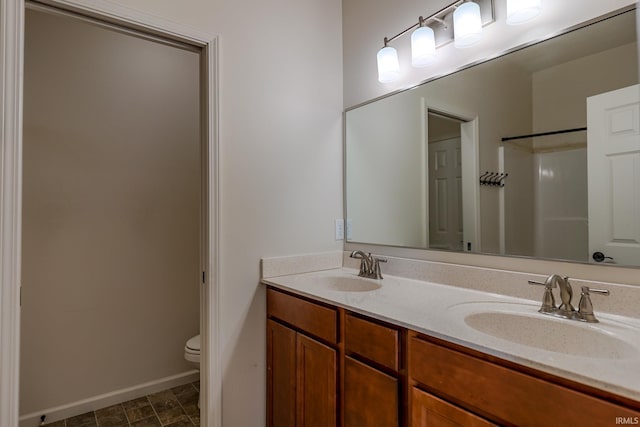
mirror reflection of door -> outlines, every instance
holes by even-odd
[[[626,265],[640,265],[640,85],[635,85],[588,98],[587,104],[588,124],[588,176],[589,198],[589,257],[591,262],[611,262]]]
[[[429,247],[433,249],[456,250],[463,251],[462,176],[461,129],[462,120],[430,111],[428,111],[428,181],[429,203]]]

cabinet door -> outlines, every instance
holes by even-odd
[[[336,351],[331,348],[301,334],[297,334],[297,427],[336,427],[337,419],[336,406],[337,394],[336,384],[337,382]]]
[[[267,426],[272,427],[295,427],[296,401],[296,332],[271,320],[267,320],[267,395],[268,403]]]
[[[345,427],[391,427],[399,425],[399,383],[397,379],[381,372],[349,357],[346,357],[344,371],[344,409]]]
[[[480,427],[493,426],[495,425],[475,415],[448,403],[434,396],[414,387],[412,390],[412,420],[411,427]]]

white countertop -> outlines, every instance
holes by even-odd
[[[359,292],[347,292],[330,289],[326,281],[331,278],[357,278],[357,270],[343,268],[262,279],[263,283],[374,318],[455,343],[504,359],[636,400],[640,400],[640,319],[601,313],[595,310],[600,323],[590,324],[547,316],[537,312],[541,302],[387,275],[382,280],[364,279],[382,285],[378,290]],[[511,332],[510,339],[499,338],[470,327],[465,320],[466,316],[485,311],[515,314],[516,322],[507,322],[504,327]],[[526,320],[531,317],[535,318],[536,324],[553,329],[554,341],[543,340],[550,345],[547,350],[524,344],[527,334],[540,332],[528,327]],[[604,338],[602,342],[596,340],[587,342],[578,335],[587,328],[600,333],[595,335]],[[619,352],[605,344],[610,337],[624,339],[623,351]],[[520,321],[524,321],[521,334],[517,328]],[[589,352],[590,356],[585,356],[582,351]],[[545,321],[537,322],[538,317]]]

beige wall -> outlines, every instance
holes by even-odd
[[[223,366],[223,426],[263,426],[265,421],[265,292],[259,281],[259,259],[263,257],[342,249],[342,242],[334,240],[334,218],[342,218],[342,95],[341,4],[339,0],[220,1],[194,0],[187,3],[170,0],[119,0],[115,2],[206,32],[219,35],[220,51],[220,143],[221,209],[220,324]]]
[[[23,234],[21,365],[20,412],[26,414],[190,371],[183,357],[184,342],[199,329],[199,132],[199,54],[128,36],[64,17],[27,10],[25,44]]]

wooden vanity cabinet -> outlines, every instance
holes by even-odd
[[[439,339],[411,331],[325,304],[268,287],[267,294],[267,411],[269,427],[328,427],[332,426],[355,427],[433,427],[513,425],[521,427],[567,425],[586,426],[614,425],[619,420],[640,420],[640,402],[570,381]]]
[[[409,372],[414,386],[412,396],[412,427],[459,425],[441,422],[443,418],[467,416],[479,418],[473,421],[466,421],[461,425],[490,425],[489,420],[501,425],[532,426],[555,425],[576,425],[586,426],[615,425],[616,419],[637,419],[640,415],[636,402],[629,405],[617,402],[624,399],[602,392],[597,396],[585,391],[586,387],[523,367],[427,336],[416,335],[409,338]],[[439,414],[436,418],[430,414],[435,406]],[[438,404],[431,403],[432,397],[441,400]],[[432,423],[426,422],[430,417],[440,421]],[[450,407],[446,408],[439,403],[444,403]]]
[[[344,316],[344,345],[345,349],[343,386],[344,427],[391,427],[404,425],[402,406],[403,397],[402,388],[404,383],[400,348],[402,331],[398,328],[352,314],[347,312]]]
[[[267,295],[267,425],[271,427],[291,427],[295,426],[316,427],[332,427],[338,424],[338,409],[337,400],[338,392],[337,309],[312,302],[268,288]]]

